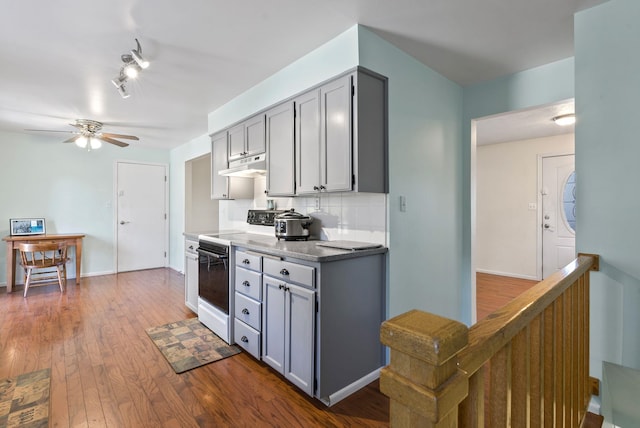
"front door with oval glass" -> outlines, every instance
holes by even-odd
[[[540,222],[542,230],[542,277],[545,278],[562,268],[575,259],[575,241],[576,227],[575,198],[576,177],[575,172],[575,155],[570,155],[542,157],[542,186],[541,190],[542,200],[542,218]]]

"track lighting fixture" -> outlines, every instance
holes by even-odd
[[[130,95],[126,89],[125,84],[129,78],[134,79],[138,76],[141,71],[149,67],[149,61],[142,56],[142,52],[141,45],[136,37],[136,48],[131,50],[130,53],[121,55],[122,65],[118,76],[112,80],[112,82],[122,97],[127,99]]]

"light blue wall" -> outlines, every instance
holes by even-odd
[[[358,58],[358,36],[357,25],[348,30],[269,77],[244,93],[209,114],[209,124],[208,129],[210,134],[215,132],[249,116],[254,113],[304,90],[338,74],[356,66]]]
[[[528,70],[464,88],[464,105],[463,124],[462,177],[463,183],[461,195],[463,207],[463,246],[462,261],[463,269],[461,282],[463,286],[461,307],[469,308],[473,305],[471,287],[471,237],[472,233],[471,216],[472,209],[471,204],[471,180],[471,126],[472,120],[496,114],[543,105],[569,99],[574,98],[574,58],[569,58]]]
[[[72,144],[62,144],[60,136],[38,135],[15,133],[0,133],[0,224],[0,236],[9,235],[9,218],[22,217],[42,217],[46,219],[47,233],[86,233],[83,248],[82,273],[92,275],[114,272],[114,165],[117,160],[125,160],[169,164],[168,151],[143,149],[132,146],[120,148],[106,144],[100,149],[89,152],[81,149]],[[0,248],[0,283],[6,283],[6,249],[3,244]],[[69,272],[75,272],[71,266]]]
[[[576,108],[578,119],[576,127],[577,199],[577,251],[601,254],[601,271],[592,274],[591,287],[592,316],[591,339],[591,372],[599,378],[602,360],[640,369],[640,194],[638,187],[640,176],[638,165],[640,158],[640,58],[638,49],[640,38],[640,3],[636,0],[612,0],[602,5],[579,13],[575,17]]]
[[[360,65],[389,77],[389,249],[389,316],[394,316],[415,308],[460,320],[469,319],[468,309],[461,307],[461,273],[464,268],[461,257],[463,246],[461,229],[462,219],[462,200],[460,196],[462,188],[462,138],[461,131],[462,109],[462,88],[435,72],[364,27],[359,27]],[[402,213],[399,208],[399,196],[406,196],[407,210]]]

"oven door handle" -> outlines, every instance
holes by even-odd
[[[222,255],[206,251],[199,248],[195,250],[200,254],[201,254],[222,260],[224,260],[228,259],[228,255]]]

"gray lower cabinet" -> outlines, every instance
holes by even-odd
[[[263,361],[285,376],[288,380],[308,394],[314,396],[314,354],[315,308],[316,294],[314,290],[299,286],[265,275],[263,279],[263,299],[264,311],[263,315],[262,356]]]
[[[199,264],[198,266],[199,259],[198,254],[195,252],[198,247],[198,241],[186,239],[185,244],[185,305],[193,312],[197,313],[198,309],[198,272]]]
[[[241,251],[236,251],[235,256],[234,283],[234,341],[254,357],[260,360],[261,354],[262,314],[262,255]]]
[[[385,253],[320,262],[313,262],[252,251],[253,260],[243,249],[237,248],[235,259],[235,286],[236,294],[235,317],[235,339],[238,344],[283,375],[288,380],[310,395],[329,405],[375,379],[375,374],[384,364],[384,351],[379,339],[379,328],[384,319],[385,303],[384,279],[385,275]],[[260,272],[256,271],[258,264],[254,257],[262,253]],[[259,309],[262,315],[260,324],[253,318]],[[261,291],[259,296],[254,285],[261,280]],[[255,342],[259,338],[261,346],[257,347]]]

